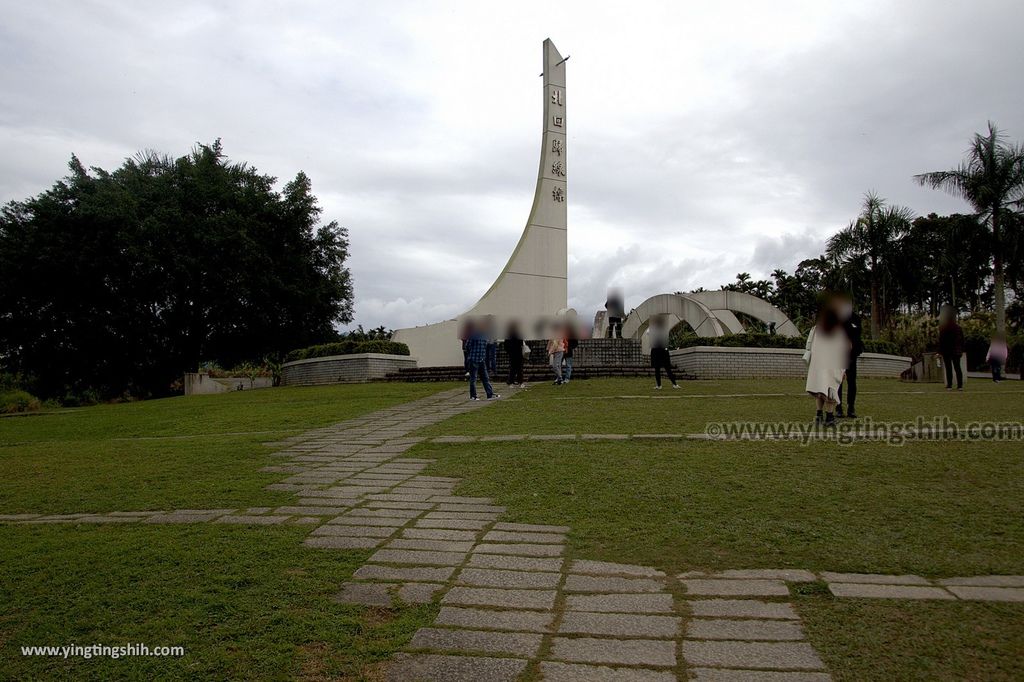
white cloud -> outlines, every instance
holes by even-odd
[[[286,180],[302,169],[310,175],[329,219],[350,228],[358,323],[393,327],[437,321],[465,310],[485,291],[517,242],[532,200],[539,143],[541,41],[548,36],[569,56],[570,302],[587,320],[602,303],[609,283],[624,287],[629,305],[660,292],[718,286],[744,270],[761,277],[816,253],[829,233],[849,222],[868,188],[920,212],[965,210],[960,202],[912,183],[912,174],[955,164],[972,133],[992,118],[1018,139],[1024,138],[1024,90],[1015,86],[1024,50],[1018,35],[1024,4],[1005,0],[937,4],[923,0],[835,4],[807,1],[704,3],[637,2],[489,3],[470,2],[304,3],[241,2],[126,3],[65,1],[50,3],[8,3],[0,30],[0,151],[0,201],[37,194],[64,173],[71,152],[86,164],[110,168],[143,147],[181,155],[195,142],[222,137],[227,154]]]

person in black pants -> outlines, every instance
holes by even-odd
[[[843,386],[847,386],[847,397],[845,413],[846,418],[857,418],[855,407],[857,392],[857,360],[864,350],[864,344],[862,338],[862,322],[860,317],[854,310],[852,302],[848,300],[843,302],[841,311],[844,315],[844,329],[850,341],[850,353],[849,364],[845,373],[845,379],[838,389],[839,404],[836,410],[836,417],[844,418]]]
[[[670,332],[664,315],[656,315],[651,318],[649,332],[651,356],[651,363],[655,370],[656,390],[661,390],[661,372],[663,368],[674,389],[680,389],[673,372],[670,355],[668,349]]]
[[[964,347],[964,337],[962,329],[957,323],[955,310],[950,304],[945,304],[940,311],[939,346],[939,351],[944,363],[947,390],[952,390],[953,374],[955,370],[957,390],[963,391],[963,377],[961,365],[961,359]]]
[[[524,360],[523,347],[523,340],[516,324],[511,323],[503,343],[503,346],[509,362],[507,382],[510,386],[515,385],[524,386],[523,371]]]

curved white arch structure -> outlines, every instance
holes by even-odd
[[[567,284],[567,168],[565,61],[549,38],[543,42],[543,111],[542,146],[535,195],[526,227],[508,261],[491,286],[471,309],[457,318],[430,325],[397,330],[391,339],[407,344],[420,367],[462,365],[463,359],[458,333],[461,318],[492,315],[500,319],[514,318],[522,322],[522,330],[532,330],[538,321],[552,317],[558,311],[568,307]]]
[[[782,336],[801,336],[799,330],[781,310],[764,300],[746,293],[722,290],[680,294],[660,294],[651,297],[630,312],[623,324],[622,333],[623,338],[643,338],[650,317],[659,314],[668,314],[675,324],[686,321],[699,337],[716,337],[745,331],[734,313],[738,312],[775,326],[775,333]]]
[[[668,314],[688,323],[697,335],[703,337],[723,336],[725,332],[721,324],[708,307],[699,301],[678,294],[660,294],[649,298],[631,311],[623,322],[622,331],[623,338],[639,338],[646,329],[648,321],[653,315]]]

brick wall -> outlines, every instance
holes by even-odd
[[[282,366],[282,385],[316,385],[342,383],[364,382],[384,378],[387,374],[396,372],[404,368],[414,368],[418,365],[415,357],[373,353],[364,353],[314,358],[287,363]]]
[[[807,371],[802,349],[742,348],[699,346],[671,351],[673,366],[683,373],[702,379],[806,377]],[[870,353],[864,353],[858,361],[858,377],[884,377],[899,378],[901,372],[910,366],[911,359],[907,357]]]
[[[574,353],[574,367],[649,367],[650,357],[642,354],[640,339],[581,339]],[[531,350],[530,357],[524,362],[525,366],[548,365],[546,350],[547,340],[532,340],[527,342]],[[507,371],[508,363],[503,344],[499,343],[497,361],[500,374]]]

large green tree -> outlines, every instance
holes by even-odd
[[[149,152],[137,155],[112,172],[86,168],[73,156],[68,176],[38,196],[6,205],[0,212],[0,359],[7,368],[33,377],[36,390],[47,397],[94,390],[102,396],[166,394],[173,380],[202,361],[214,360],[226,366],[334,338],[336,324],[352,320],[352,285],[345,263],[348,251],[347,231],[333,222],[321,224],[321,209],[303,172],[277,192],[274,179],[245,164],[228,162],[218,141],[175,159]]]
[[[888,205],[885,200],[870,192],[865,195],[860,215],[846,227],[831,237],[827,244],[826,255],[844,263],[863,263],[869,275],[871,311],[871,337],[879,338],[882,304],[881,295],[883,283],[893,274],[897,255],[903,247],[903,239],[909,233],[913,212],[905,207]]]
[[[1007,142],[995,124],[989,121],[987,134],[975,133],[965,159],[955,169],[925,173],[914,176],[920,184],[947,191],[968,201],[990,228],[992,251],[996,328],[1001,334],[1006,332],[1004,262],[1007,246],[1014,242],[1016,235],[1004,234],[1005,227],[1018,224],[1010,218],[1010,214],[1024,206],[1024,146]]]

